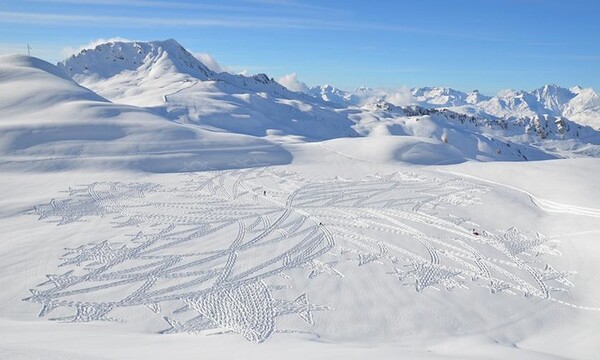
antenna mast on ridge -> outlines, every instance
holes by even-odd
[[[28,56],[31,56],[30,51],[32,49],[30,45],[28,43],[27,46]]]

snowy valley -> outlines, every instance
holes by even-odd
[[[443,87],[409,88],[400,102],[393,90],[362,88],[347,92],[326,84],[295,93],[264,73],[251,76],[213,71],[174,40],[143,42],[114,41],[86,49],[54,65],[32,56],[0,56],[0,268],[0,359],[251,358],[294,358],[495,359],[595,359],[600,351],[600,289],[600,204],[600,97],[592,88],[547,86],[531,91],[505,91],[495,97]]]

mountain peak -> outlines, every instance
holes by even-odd
[[[574,86],[568,89],[573,93],[576,94],[579,94],[584,88],[578,85],[577,85],[575,86]]]
[[[480,102],[490,100],[491,98],[480,93],[479,90],[476,89],[469,93],[465,100],[467,103],[472,104],[476,104]]]
[[[547,84],[540,88],[535,90],[531,93],[541,105],[545,108],[549,110],[558,114],[562,111],[570,100],[576,95],[568,89],[564,88],[552,83],[553,84]]]
[[[308,92],[311,96],[322,99],[327,102],[334,103],[342,105],[356,105],[359,100],[357,96],[349,92],[344,91],[337,88],[329,84],[319,86],[311,87]]]
[[[258,73],[260,74],[253,75],[252,78],[253,79],[260,83],[265,84],[271,84],[277,82],[272,78],[271,78],[267,75],[263,73]]]
[[[433,105],[434,107],[457,106],[466,104],[468,95],[466,93],[444,86],[438,86],[436,87],[429,87],[413,88],[411,91],[416,100],[424,104]]]
[[[539,88],[532,91],[531,93],[535,95],[536,93],[546,94],[550,95],[560,93],[571,93],[570,89],[564,88],[554,83],[548,83],[550,84],[546,84]]]
[[[76,78],[81,75],[92,76],[99,78],[108,78],[124,71],[135,71],[139,69],[154,71],[157,77],[156,72],[174,71],[188,74],[201,79],[206,79],[212,74],[211,70],[198,60],[174,39],[169,39],[161,41],[137,42],[119,41],[109,42],[97,45],[94,49],[85,49],[56,65],[72,77]]]

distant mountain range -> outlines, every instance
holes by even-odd
[[[409,104],[418,105],[429,108],[445,108],[461,113],[489,118],[520,118],[542,116],[564,117],[580,124],[600,129],[600,96],[591,88],[583,88],[576,86],[569,89],[553,84],[549,84],[530,92],[509,90],[501,91],[499,95],[491,97],[483,95],[477,90],[467,93],[446,87],[424,87],[410,89],[411,98]],[[375,98],[386,101],[390,95],[384,92],[363,87],[350,92],[341,90],[329,85],[310,88],[308,93],[324,100],[348,106],[355,106]]]
[[[192,81],[211,82],[218,88],[226,92],[263,93],[284,99],[294,99],[323,106],[325,102],[345,107],[362,105],[375,99],[388,101],[389,94],[384,91],[363,87],[350,91],[345,91],[330,85],[311,87],[307,94],[324,102],[312,101],[302,94],[290,91],[265,74],[250,76],[236,75],[224,72],[218,73],[211,70],[173,39],[164,41],[144,42],[115,42],[99,45],[92,49],[88,49],[61,62],[57,65],[76,81],[95,90],[109,99],[147,106],[161,105],[168,90],[181,91],[192,84],[180,84]],[[530,92],[506,90],[493,97],[486,96],[475,90],[469,93],[446,87],[424,87],[410,89],[411,99],[406,105],[417,105],[429,108],[446,108],[455,112],[487,118],[518,118],[542,116],[564,117],[580,124],[600,128],[600,96],[591,88],[573,87],[569,89],[550,83]],[[149,98],[150,93],[155,93],[154,97]]]

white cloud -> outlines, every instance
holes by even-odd
[[[507,97],[515,94],[516,92],[515,90],[511,89],[502,89],[497,92],[496,96],[501,97]]]
[[[131,42],[132,40],[120,37],[115,37],[106,39],[100,38],[92,41],[86,44],[82,45],[77,48],[73,47],[66,47],[61,50],[61,53],[64,58],[70,57],[72,55],[80,53],[83,49],[93,49],[97,46],[103,44],[111,42]]]
[[[308,86],[304,83],[298,80],[297,75],[296,73],[291,73],[278,78],[277,81],[278,83],[284,86],[290,90],[298,92],[304,92],[308,91]]]
[[[215,59],[214,57],[209,54],[205,53],[194,53],[193,56],[205,65],[211,70],[218,73],[225,71],[218,63]]]
[[[359,104],[362,105],[383,100],[397,106],[405,106],[417,103],[416,102],[409,87],[404,86],[397,88],[378,88],[356,93],[354,94],[359,97]]]
[[[414,98],[411,91],[408,87],[401,87],[388,91],[385,97],[386,101],[394,105],[399,106],[405,106],[414,103]]]

